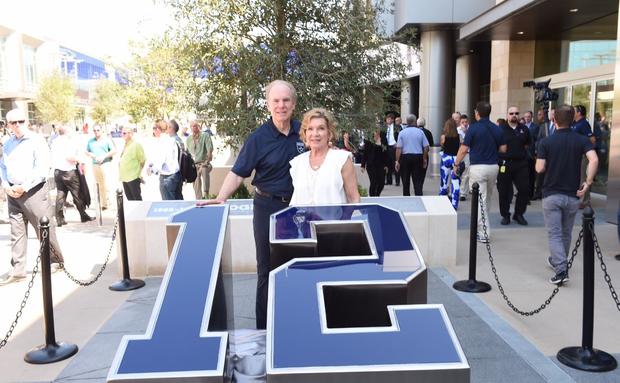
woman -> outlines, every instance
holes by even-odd
[[[329,142],[336,137],[335,122],[332,114],[323,108],[314,108],[304,114],[301,128],[300,137],[309,150],[290,161],[291,167],[290,172],[293,182],[294,191],[290,203],[292,205],[310,205],[356,203],[360,201],[355,172],[350,152],[344,150],[330,149]]]
[[[374,131],[372,141],[368,140],[364,140],[364,149],[361,164],[362,171],[365,169],[368,173],[370,181],[369,192],[369,196],[380,196],[384,186],[385,173],[386,173],[389,160],[387,149],[387,142],[385,134],[381,134],[380,129]]]
[[[441,155],[441,160],[440,195],[448,195],[450,198],[454,209],[457,210],[458,206],[460,190],[460,172],[458,176],[452,171],[456,157],[460,144],[460,139],[455,120],[451,118],[444,123],[443,133],[440,138],[440,143],[442,148]],[[449,184],[450,180],[452,187],[452,193],[448,194]]]

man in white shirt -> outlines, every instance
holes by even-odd
[[[11,236],[12,270],[0,277],[0,286],[26,279],[27,233],[28,223],[34,227],[38,238],[40,238],[39,221],[43,216],[50,216],[52,210],[48,197],[48,188],[46,182],[50,167],[49,149],[44,139],[27,128],[28,121],[25,112],[20,109],[13,109],[7,113],[6,118],[8,126],[13,135],[7,140],[3,147],[3,154],[0,160],[0,174],[3,188],[7,195]],[[51,251],[52,272],[61,269],[64,261],[56,236],[54,223],[50,220],[49,239]]]
[[[63,208],[68,191],[72,195],[75,205],[81,217],[81,222],[87,222],[95,220],[95,217],[90,216],[85,212],[86,206],[83,197],[80,193],[80,181],[78,171],[76,167],[78,163],[78,148],[76,144],[68,134],[66,126],[58,126],[58,132],[59,136],[54,140],[51,147],[52,163],[52,167],[54,170],[54,178],[57,190],[56,201],[56,218],[58,226],[66,225]]]
[[[388,113],[385,119],[385,123],[386,125],[385,130],[388,147],[388,155],[389,159],[388,166],[388,170],[386,176],[386,185],[392,185],[393,181],[394,177],[396,186],[400,186],[400,176],[399,172],[395,169],[396,151],[396,145],[401,127],[396,125],[394,122],[394,114]]]
[[[465,169],[461,175],[460,194],[460,201],[466,201],[467,196],[470,192],[469,171],[470,163],[469,158],[469,154],[466,154],[463,160],[465,165]],[[463,143],[467,131],[469,126],[469,120],[467,114],[461,114],[457,112],[453,115],[453,119],[457,113],[460,119],[459,120],[457,130],[460,138],[460,142]]]
[[[168,124],[162,120],[158,120],[153,129],[154,134],[156,138],[155,150],[146,173],[158,174],[160,183],[160,192],[163,200],[182,200],[183,198],[179,185],[183,182],[180,174],[179,157],[179,149],[174,138],[170,137],[166,132],[168,128]]]

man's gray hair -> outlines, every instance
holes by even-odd
[[[265,93],[266,100],[269,100],[269,95],[272,88],[277,85],[283,85],[289,88],[290,91],[294,102],[295,101],[297,100],[297,94],[295,88],[290,82],[282,80],[275,80],[268,84],[266,88]]]
[[[421,117],[417,119],[417,126],[420,127],[424,127],[426,123],[425,119],[422,117]]]
[[[411,114],[407,116],[407,125],[415,126],[414,125],[416,124],[417,116],[413,114]]]

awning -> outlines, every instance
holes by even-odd
[[[572,40],[616,40],[617,21],[619,5],[617,0],[506,0],[459,27],[459,40],[472,41],[517,40],[567,39]]]

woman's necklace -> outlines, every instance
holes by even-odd
[[[312,157],[312,153],[310,156],[309,161],[311,169],[315,171],[319,170],[321,166],[325,159],[327,152],[324,152],[326,153],[319,157]]]

